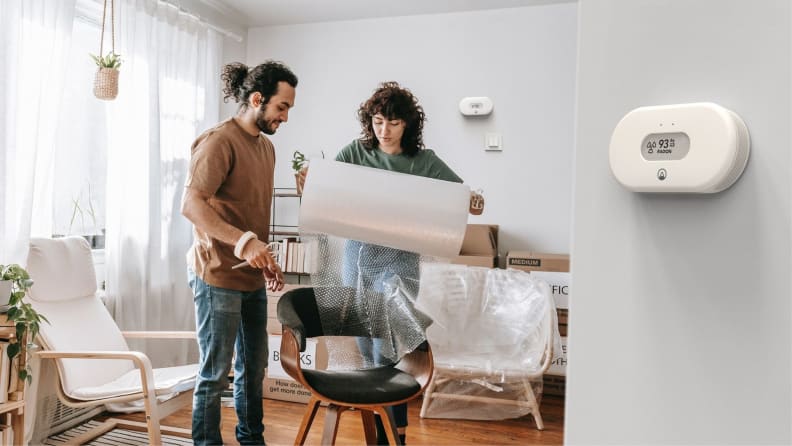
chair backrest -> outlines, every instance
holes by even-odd
[[[298,332],[296,333],[301,349],[305,349],[305,338],[317,337],[323,335],[322,325],[318,308],[315,296],[314,289],[309,287],[303,287],[288,291],[279,299],[277,307],[277,316],[282,325]]]
[[[517,270],[507,270],[447,264],[426,264],[422,266],[420,291],[416,307],[431,317],[435,322],[427,331],[427,338],[432,345],[436,364],[496,371],[524,371],[529,374],[538,372],[545,368],[555,339],[553,330],[557,331],[554,305],[550,291],[546,283],[532,278],[528,273]]]
[[[68,237],[56,239],[36,238],[31,239],[26,268],[34,282],[29,293],[29,300],[32,306],[51,322],[41,324],[39,336],[45,349],[61,351],[129,351],[128,346],[119,328],[96,293],[96,280],[91,249],[83,237]],[[73,389],[104,384],[115,379],[133,368],[131,361],[113,360],[82,360],[64,359],[57,362],[64,392],[69,395]]]

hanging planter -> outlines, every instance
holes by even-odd
[[[102,27],[100,39],[100,50],[98,56],[90,55],[98,67],[94,80],[94,85],[93,92],[96,97],[103,100],[112,100],[116,98],[118,94],[118,90],[119,68],[121,64],[121,56],[115,53],[114,42],[114,0],[110,0],[111,12],[110,18],[111,24],[111,34],[112,50],[106,55],[102,57],[107,5],[108,0],[104,0],[102,23]]]

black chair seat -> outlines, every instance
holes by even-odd
[[[303,374],[307,382],[322,395],[334,400],[357,404],[382,404],[402,400],[413,396],[421,389],[421,385],[415,380],[413,376],[391,366],[357,370],[335,370],[331,371],[317,370],[302,370]]]

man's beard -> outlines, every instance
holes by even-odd
[[[265,114],[263,109],[265,104],[262,104],[256,116],[256,120],[255,122],[260,131],[268,135],[272,135],[276,132],[276,128],[273,126],[274,120],[269,120],[265,119]]]

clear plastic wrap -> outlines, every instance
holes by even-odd
[[[494,269],[437,263],[424,263],[421,268],[420,290],[416,305],[417,309],[433,319],[434,324],[427,329],[427,337],[432,347],[435,363],[435,382],[424,397],[428,399],[421,416],[432,417],[480,419],[495,419],[516,418],[530,413],[538,407],[536,395],[541,395],[541,378],[555,352],[560,352],[560,343],[554,302],[548,285],[523,271]]]

